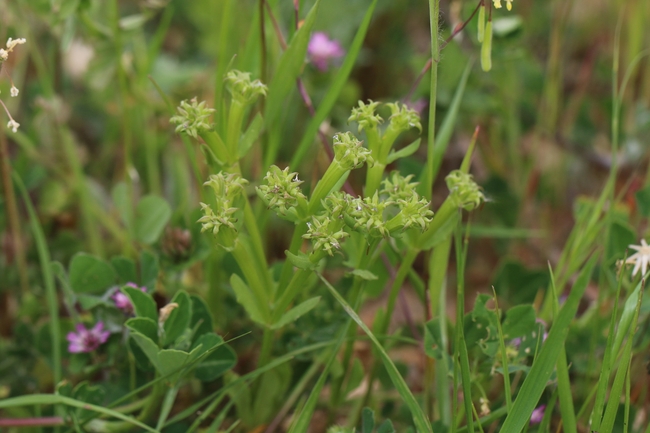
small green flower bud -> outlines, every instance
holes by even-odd
[[[464,209],[470,211],[479,206],[485,199],[485,198],[478,185],[473,180],[471,175],[458,170],[453,170],[446,178],[446,182],[450,192],[450,196],[456,206]]]
[[[196,96],[188,102],[187,100],[181,101],[180,106],[176,108],[179,114],[171,118],[169,122],[178,124],[175,130],[177,133],[184,132],[194,138],[198,138],[198,133],[212,129],[212,125],[208,120],[209,118],[215,110],[207,107],[205,101],[198,103]]]
[[[359,100],[359,106],[352,109],[351,116],[348,118],[348,122],[355,121],[358,123],[359,127],[358,131],[361,132],[365,128],[371,129],[376,127],[384,121],[379,115],[375,114],[375,110],[379,103],[380,102],[373,102],[371,99],[367,105],[363,101]]]
[[[231,94],[232,98],[244,105],[251,105],[261,95],[265,96],[268,90],[267,86],[263,84],[260,80],[251,81],[250,73],[233,70],[228,72],[225,79],[227,88]]]
[[[305,239],[310,239],[313,244],[313,248],[314,252],[324,252],[331,256],[340,248],[340,244],[349,234],[342,230],[343,223],[339,219],[333,218],[328,215],[318,216],[314,216],[311,223],[307,222],[308,232],[302,236]]]
[[[237,236],[237,230],[236,223],[239,221],[233,216],[239,210],[233,207],[227,208],[219,207],[216,214],[208,204],[200,203],[204,216],[197,221],[202,224],[202,232],[210,230],[215,237],[218,244],[228,250],[232,249]]]
[[[386,105],[390,108],[391,112],[390,121],[390,127],[395,130],[400,131],[407,131],[412,128],[417,128],[421,133],[422,129],[419,115],[416,111],[403,104],[397,103],[387,103]]]
[[[393,201],[406,200],[410,199],[413,195],[417,195],[416,190],[417,182],[409,182],[414,177],[413,175],[403,176],[397,171],[393,171],[387,178],[382,181],[383,188],[379,194],[390,197]]]
[[[300,185],[304,182],[298,179],[298,173],[294,172],[290,172],[288,167],[283,170],[273,164],[270,168],[265,177],[266,184],[255,188],[263,201],[280,216],[289,220],[296,221],[304,219],[307,209],[307,200],[305,195],[301,192]]]
[[[247,179],[242,178],[241,175],[234,173],[225,174],[221,172],[216,175],[211,175],[208,181],[203,184],[209,186],[214,190],[218,202],[225,201],[231,203],[237,200],[241,195],[245,187],[248,183]]]
[[[333,138],[334,144],[335,159],[344,170],[350,170],[361,167],[365,161],[370,166],[374,165],[374,160],[371,156],[371,151],[363,147],[361,142],[355,138],[353,134],[349,132],[335,134]]]

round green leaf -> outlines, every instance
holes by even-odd
[[[79,293],[99,293],[104,291],[112,285],[115,284],[116,276],[115,272],[109,264],[94,256],[84,253],[78,253],[72,259],[69,270],[69,279],[70,285],[74,292]]]

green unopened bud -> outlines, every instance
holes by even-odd
[[[268,89],[260,80],[251,81],[250,73],[233,70],[228,72],[225,79],[227,88],[231,94],[232,98],[244,105],[248,105],[254,103],[259,96],[265,96]]]
[[[221,172],[216,175],[211,175],[208,181],[205,182],[204,185],[211,187],[214,192],[218,202],[227,201],[232,203],[236,201],[241,197],[245,187],[248,183],[247,179],[242,178],[241,175],[234,173],[225,174]]]
[[[414,177],[413,175],[403,176],[397,171],[393,171],[387,178],[382,181],[383,187],[381,191],[381,194],[389,197],[395,201],[410,199],[413,195],[417,195],[416,190],[417,182],[409,182]]]
[[[288,167],[283,170],[273,164],[270,168],[265,177],[266,184],[256,188],[258,193],[264,202],[280,216],[295,222],[305,218],[307,209],[307,200],[305,195],[301,192],[300,185],[304,182],[298,179],[298,173],[294,172],[290,172]]]
[[[352,109],[351,115],[348,119],[348,122],[355,121],[359,124],[359,132],[361,132],[364,128],[369,129],[375,128],[384,121],[379,115],[375,114],[375,110],[379,103],[380,102],[373,102],[371,99],[367,105],[363,101],[359,100],[359,106]]]
[[[464,209],[470,211],[479,206],[485,199],[485,198],[478,185],[473,180],[472,176],[459,170],[453,170],[446,178],[446,182],[450,192],[450,197],[456,206]]]
[[[335,159],[344,170],[350,170],[361,167],[365,162],[370,166],[374,165],[374,160],[371,155],[371,151],[362,146],[362,142],[357,139],[353,134],[349,132],[335,134],[333,138],[334,144]]]
[[[403,104],[397,103],[387,103],[386,105],[390,108],[391,112],[390,121],[390,127],[398,132],[406,131],[412,128],[417,128],[421,133],[422,128],[419,115],[416,111]]]
[[[204,203],[200,203],[204,216],[197,221],[202,224],[201,232],[210,231],[215,237],[217,243],[229,251],[233,247],[237,236],[237,229],[236,225],[239,220],[234,216],[239,210],[233,207],[226,208],[218,207],[218,213],[215,213],[210,206]]]
[[[343,224],[340,219],[330,217],[329,215],[325,215],[318,217],[314,216],[311,222],[307,222],[308,232],[302,236],[305,239],[310,239],[313,244],[313,249],[315,253],[324,252],[331,256],[342,247],[340,244],[349,234],[342,230]]]
[[[196,97],[188,101],[183,100],[177,110],[179,114],[171,118],[170,122],[178,125],[175,130],[178,133],[183,132],[196,139],[200,132],[206,131],[212,129],[212,124],[208,122],[210,117],[215,110],[206,106],[206,101],[198,102]]]

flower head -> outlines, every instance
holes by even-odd
[[[543,419],[546,406],[547,405],[541,405],[536,408],[533,411],[531,415],[530,422],[531,425],[541,423]]]
[[[250,73],[237,70],[232,70],[227,73],[225,80],[227,89],[229,90],[233,99],[244,105],[249,105],[255,102],[259,96],[266,96],[268,89],[268,87],[259,80],[252,80]]]
[[[325,32],[315,32],[310,39],[308,46],[308,54],[312,63],[321,71],[326,71],[330,60],[333,59],[342,57],[345,53],[338,41],[330,39]]]
[[[501,0],[493,0],[494,5],[496,9],[498,9],[502,7]],[[512,9],[512,1],[514,0],[505,0],[506,2],[506,7],[508,11],[511,11]]]
[[[103,330],[104,324],[100,320],[92,329],[86,329],[83,324],[76,324],[76,332],[71,332],[67,334],[67,339],[69,343],[68,350],[71,353],[86,353],[94,351],[102,344],[106,342],[111,332]]]
[[[20,124],[13,119],[10,119],[10,120],[7,125],[8,128],[12,130],[13,133],[16,133],[20,125]]]
[[[26,39],[25,38],[21,38],[15,39],[9,38],[6,44],[6,49],[1,49],[0,47],[0,63],[1,63],[7,60],[9,56],[9,53],[13,51],[14,48],[18,45],[26,43]]]
[[[110,297],[115,302],[115,306],[126,314],[129,315],[133,314],[134,308],[129,297],[119,290]],[[125,287],[130,287],[138,289],[146,293],[146,287],[139,287],[134,283],[130,282],[126,284],[125,283]]]
[[[17,97],[19,93],[19,89],[12,85],[11,90],[10,88],[10,93],[11,97]]]
[[[170,122],[179,125],[175,128],[177,133],[184,132],[194,138],[198,138],[199,133],[212,129],[212,124],[208,122],[210,117],[215,110],[206,106],[205,100],[199,103],[196,97],[190,100],[181,101],[180,106],[176,108],[179,114],[171,118]]]
[[[629,248],[633,249],[637,252],[632,255],[625,260],[625,264],[633,264],[634,266],[632,273],[632,276],[635,276],[640,269],[643,275],[645,275],[648,268],[648,264],[650,263],[650,246],[646,243],[645,239],[641,239],[641,245],[629,245]]]

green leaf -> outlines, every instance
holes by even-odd
[[[368,270],[362,269],[356,269],[350,272],[351,274],[360,278],[363,280],[369,281],[373,281],[378,279],[378,278],[375,274]]]
[[[387,164],[391,163],[398,159],[410,156],[418,150],[420,145],[421,139],[419,138],[410,144],[397,151],[391,151],[387,157]]]
[[[125,182],[120,182],[113,187],[111,194],[114,204],[127,230],[131,233],[133,229],[133,212],[128,188]]]
[[[267,325],[259,309],[253,293],[243,280],[236,274],[233,274],[230,279],[230,282],[238,302],[242,305],[252,320],[263,325]]]
[[[173,343],[185,333],[186,329],[190,326],[190,322],[192,314],[192,305],[189,295],[184,291],[178,291],[171,301],[172,303],[176,303],[179,305],[170,314],[163,326],[165,333],[165,337],[163,343],[163,347]]]
[[[264,124],[264,120],[261,114],[258,112],[251,123],[239,142],[238,151],[238,155],[240,159],[244,157],[248,152],[252,146],[254,142],[258,139],[262,131]]]
[[[153,253],[146,251],[142,251],[140,259],[140,265],[141,285],[147,287],[150,291],[155,289],[156,282],[158,277],[159,270],[158,259]]]
[[[530,417],[540,398],[554,369],[568,334],[569,326],[576,314],[581,299],[589,281],[597,259],[593,257],[586,265],[578,277],[566,301],[554,321],[547,338],[532,365],[530,372],[526,377],[509,413],[504,422],[500,431],[505,432],[519,432],[528,424]]]
[[[104,291],[114,284],[116,277],[115,272],[110,265],[97,257],[84,253],[78,253],[72,258],[69,269],[69,283],[75,293],[100,293]]]
[[[381,344],[370,330],[360,318],[354,310],[327,280],[323,276],[319,274],[319,276],[335,299],[340,303],[346,312],[368,336],[377,350],[381,358],[385,368],[400,396],[409,409],[413,418],[417,430],[421,433],[433,433],[430,423],[408,386],[385,350]]]
[[[157,196],[149,195],[142,198],[138,203],[135,214],[135,236],[138,241],[146,245],[153,244],[161,235],[171,216],[172,211],[170,205],[162,198]]]
[[[374,411],[368,407],[364,407],[362,411],[362,424],[361,433],[373,433],[374,427]]]
[[[275,323],[271,327],[271,329],[279,329],[292,322],[296,320],[301,316],[305,314],[311,310],[317,305],[320,300],[320,297],[315,297],[303,302],[295,307],[291,309],[287,312]]]
[[[137,344],[157,370],[160,371],[158,356],[159,348],[150,338],[138,332],[132,332],[131,337]]]
[[[643,188],[637,191],[635,194],[636,203],[640,213],[645,217],[650,217],[650,185],[648,185]]]
[[[153,320],[149,318],[145,317],[136,317],[128,319],[125,323],[125,326],[131,330],[131,331],[140,333],[152,340],[154,343],[158,341],[158,328],[157,323]]]
[[[201,297],[194,295],[190,296],[192,307],[192,317],[190,327],[191,328],[196,330],[195,336],[199,337],[204,334],[212,332],[214,328],[212,316],[206,303]]]
[[[202,346],[199,356],[215,347],[219,346],[202,361],[198,365],[195,371],[195,376],[200,380],[205,382],[214,380],[219,377],[227,371],[234,367],[237,361],[237,357],[233,349],[229,346],[225,344],[222,338],[216,334],[211,332],[202,335],[194,344],[192,348]]]
[[[143,292],[139,289],[131,287],[123,287],[121,291],[128,296],[132,303],[137,317],[147,318],[157,323],[158,319],[158,313],[156,304],[152,297],[147,293]]]
[[[350,369],[345,391],[343,395],[347,395],[348,394],[360,386],[364,378],[365,373],[362,362],[359,358],[354,358],[351,369]]]
[[[385,420],[380,426],[377,430],[377,433],[396,433],[396,431],[391,421],[389,420]]]
[[[306,270],[314,270],[317,268],[317,264],[312,263],[308,256],[305,253],[299,252],[296,254],[291,253],[289,250],[285,250],[285,255],[286,253],[287,258],[296,268]]]
[[[125,284],[131,282],[135,283],[137,280],[137,273],[136,266],[134,261],[128,258],[121,256],[117,256],[110,259],[113,267],[116,271],[118,283],[121,284]]]
[[[333,80],[332,84],[327,93],[318,107],[315,114],[310,121],[304,133],[296,151],[289,165],[291,167],[298,167],[309,150],[322,123],[329,115],[343,89],[347,83],[350,74],[363,45],[364,40],[371,21],[374,10],[378,0],[373,0],[366,11],[363,19],[359,26],[345,59]]]
[[[173,349],[164,349],[159,351],[157,355],[157,367],[160,374],[164,376],[169,376],[169,382],[174,383],[186,373],[183,368],[185,366],[190,366],[193,361],[198,358],[202,352],[202,346],[200,345],[194,348],[189,352]]]
[[[536,328],[535,324],[536,316],[532,305],[519,305],[509,309],[503,322],[502,327],[505,340],[523,336],[531,333]]]
[[[317,0],[305,19],[299,30],[295,33],[286,50],[281,57],[274,75],[269,85],[268,95],[266,99],[266,108],[264,116],[267,127],[271,127],[278,124],[279,117],[284,112],[283,106],[289,94],[294,87],[298,76],[304,64],[308,44],[312,27],[315,20],[317,11],[321,0]]]
[[[92,295],[80,294],[77,296],[77,300],[80,306],[83,310],[90,310],[102,304],[107,305],[108,303],[101,297]]]

